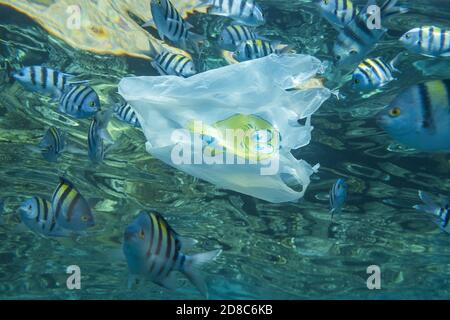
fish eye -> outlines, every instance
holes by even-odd
[[[145,237],[145,233],[143,229],[141,229],[139,233],[139,237],[142,239],[146,238]]]
[[[32,205],[31,204],[28,206],[28,210],[31,210],[32,209]]]
[[[353,49],[354,50],[349,51],[351,52],[349,53],[353,55],[358,53],[358,51]]]
[[[357,84],[361,83],[360,82],[360,81],[357,77],[355,80],[354,78],[354,83]]]
[[[89,220],[88,216],[84,215],[81,217],[81,221],[83,222],[87,222]]]
[[[407,33],[405,36],[406,39],[410,39],[411,38],[411,34]]]
[[[95,102],[93,101],[92,100],[89,104],[90,107],[95,107]]]
[[[400,116],[401,112],[401,109],[398,107],[396,107],[394,108],[389,111],[389,115],[392,117],[396,117]]]
[[[20,71],[19,76],[24,76],[24,74],[25,73],[21,72]]]
[[[341,60],[341,56],[339,55],[337,55],[336,58],[336,60],[339,60],[337,61]]]
[[[328,6],[329,0],[323,0],[323,2],[326,6],[327,4]]]

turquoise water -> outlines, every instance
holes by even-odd
[[[179,275],[179,290],[169,291],[149,282],[135,289],[127,289],[127,264],[115,252],[121,248],[124,228],[141,208],[161,211],[178,233],[198,239],[197,252],[223,248],[223,252],[218,259],[202,268],[207,280],[212,299],[449,299],[450,237],[438,229],[425,214],[411,208],[419,202],[416,190],[421,189],[434,194],[450,194],[450,157],[445,154],[426,154],[407,149],[389,138],[375,123],[374,115],[406,86],[428,79],[444,79],[450,76],[450,61],[440,60],[430,61],[425,75],[412,64],[428,58],[411,55],[401,61],[399,80],[392,83],[381,93],[366,98],[340,88],[345,99],[330,98],[312,118],[314,129],[311,143],[297,152],[312,165],[320,161],[321,170],[314,176],[304,199],[298,203],[273,204],[234,192],[220,189],[166,165],[145,152],[143,132],[113,120],[108,128],[115,134],[116,146],[106,157],[104,164],[93,167],[87,156],[64,153],[58,163],[49,163],[25,146],[38,143],[48,126],[55,125],[69,131],[69,139],[86,149],[89,120],[78,120],[58,114],[49,98],[25,91],[20,85],[8,83],[4,70],[0,70],[0,197],[6,199],[6,208],[0,227],[0,299],[201,299],[199,294],[183,275]],[[11,59],[23,65],[46,65],[86,76],[105,102],[107,95],[116,91],[119,80],[127,75],[157,75],[147,60],[95,54],[74,49],[45,31],[31,20],[0,5],[0,60]],[[86,197],[100,199],[94,210],[98,224],[84,236],[58,239],[40,237],[19,227],[18,205],[26,198],[32,196],[50,197],[61,173],[70,178]],[[330,47],[337,33],[319,15],[311,3],[302,1],[261,1],[267,20],[260,32],[292,45],[299,52],[313,55],[321,59],[330,59]],[[388,35],[373,54],[392,57],[403,48],[395,39],[411,28],[431,23],[442,26],[450,24],[450,8],[445,1],[400,1],[413,11],[390,21]],[[328,208],[328,191],[338,177],[345,177],[349,185],[349,197],[343,213],[331,223]],[[201,25],[212,34],[220,29],[226,20],[200,14],[188,18],[193,25]],[[71,291],[66,288],[66,268],[71,265],[81,266],[82,289]],[[368,290],[366,268],[371,265],[381,266],[381,290]],[[217,56],[217,50],[212,46],[201,52],[205,68],[213,68],[227,64]],[[332,89],[340,84],[335,78],[327,83]],[[332,68],[327,76],[332,77],[335,72]]]

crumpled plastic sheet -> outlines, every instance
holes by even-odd
[[[308,86],[309,82],[315,80],[315,76],[323,72],[325,67],[318,59],[308,55],[291,54],[287,55],[273,55],[263,58],[220,68],[201,73],[187,79],[173,76],[131,77],[122,79],[119,85],[119,94],[135,109],[147,140],[146,150],[156,158],[195,177],[205,180],[221,188],[232,190],[274,203],[296,201],[303,196],[310,182],[310,176],[317,171],[319,165],[312,166],[305,161],[295,159],[289,151],[309,145],[311,138],[311,117],[331,94],[330,90],[322,86]],[[250,131],[249,138],[233,145],[225,142],[226,129],[246,128]],[[218,162],[204,160],[208,156],[217,156]]]

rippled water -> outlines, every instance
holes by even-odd
[[[298,203],[272,204],[230,191],[221,190],[174,169],[151,157],[145,150],[143,132],[113,120],[109,128],[118,146],[107,155],[104,164],[93,167],[87,157],[65,153],[57,164],[48,163],[40,155],[30,152],[26,145],[37,144],[49,125],[64,127],[70,134],[70,139],[86,149],[89,120],[75,120],[58,114],[49,99],[26,91],[20,85],[8,83],[3,69],[0,74],[0,197],[6,199],[6,211],[0,229],[0,298],[169,299],[201,299],[197,291],[180,274],[178,291],[169,291],[150,283],[133,290],[127,289],[127,265],[113,253],[121,247],[123,230],[140,208],[151,208],[163,212],[169,222],[179,233],[199,240],[198,250],[225,249],[220,257],[203,268],[208,280],[211,298],[298,299],[322,298],[326,299],[449,298],[450,254],[450,237],[442,232],[422,213],[414,211],[411,206],[418,203],[417,190],[423,189],[436,194],[450,194],[449,155],[419,153],[396,144],[376,126],[373,116],[405,86],[431,78],[444,78],[450,75],[450,61],[428,62],[427,75],[413,67],[414,62],[427,59],[410,56],[399,64],[403,74],[383,92],[364,98],[341,89],[346,99],[327,101],[313,117],[314,132],[311,144],[297,152],[310,163],[321,162],[321,170],[315,175],[304,199]],[[105,104],[109,94],[117,90],[118,80],[127,75],[156,75],[146,60],[94,54],[73,49],[47,33],[30,19],[0,5],[0,59],[14,57],[23,65],[44,64],[89,78]],[[31,196],[50,197],[61,173],[68,176],[86,197],[102,199],[95,208],[97,224],[85,237],[62,239],[46,239],[18,228],[19,218],[16,209],[24,198]],[[260,32],[293,45],[300,52],[314,55],[321,59],[330,59],[330,47],[336,33],[317,13],[310,1],[260,0],[269,21]],[[373,55],[392,57],[402,48],[395,40],[405,31],[423,24],[449,25],[450,7],[442,1],[409,1],[412,12],[389,22],[389,34]],[[328,210],[328,190],[338,177],[348,178],[349,199],[343,214],[331,222]],[[204,25],[209,34],[217,32],[227,20],[200,14],[188,17],[192,25]],[[80,265],[82,272],[82,290],[69,291],[66,287],[66,268],[70,265]],[[374,263],[382,269],[382,290],[369,291],[366,286],[366,268]],[[205,69],[226,65],[214,47],[208,47],[203,53]],[[328,82],[329,86],[339,86],[336,80]]]

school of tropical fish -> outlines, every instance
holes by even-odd
[[[371,54],[389,31],[383,26],[373,26],[373,16],[379,14],[380,22],[409,14],[408,2],[393,0],[378,1],[370,0],[364,5],[348,0],[314,0],[318,15],[336,30],[336,37],[328,60],[333,67],[333,80],[339,83],[337,92],[344,92],[346,87],[354,94],[368,96],[380,94],[394,82],[402,78],[401,62],[404,55],[429,58],[432,64],[450,58],[450,29],[429,25],[417,25],[415,29],[407,30],[397,40],[405,49],[390,56],[375,56]],[[51,126],[46,129],[38,145],[27,145],[28,151],[41,154],[48,163],[56,163],[65,152],[90,159],[93,167],[98,167],[108,155],[114,156],[115,142],[107,128],[112,117],[137,130],[142,128],[134,108],[126,101],[117,102],[117,97],[110,97],[106,106],[102,104],[92,80],[84,78],[82,74],[70,74],[46,64],[12,68],[6,60],[10,82],[17,82],[27,91],[48,97],[48,104],[56,107],[57,112],[76,121],[88,120],[90,124],[86,133],[87,149],[71,140],[64,126]],[[133,288],[145,280],[171,290],[178,289],[175,271],[182,273],[203,297],[208,297],[208,286],[199,268],[224,254],[221,247],[203,253],[187,254],[198,242],[176,232],[165,217],[166,213],[150,209],[140,210],[134,220],[124,222],[121,255],[128,265],[128,287]],[[430,154],[450,152],[450,79],[432,79],[405,87],[373,120],[390,138],[407,148]],[[87,236],[96,222],[94,208],[98,199],[93,199],[66,176],[62,175],[53,193],[44,198],[32,194],[17,208],[5,205],[5,197],[0,196],[0,224],[6,212],[17,212],[23,225],[40,236],[64,238]],[[241,63],[273,55],[288,55],[302,50],[260,32],[257,28],[267,23],[269,9],[259,5],[257,0],[201,0],[199,7],[206,7],[209,18],[227,19],[212,46],[229,53],[234,63]],[[150,41],[151,66],[162,76],[192,77],[205,70],[195,64],[203,57],[203,48],[208,41],[206,35],[191,31],[202,29],[188,23],[169,0],[150,0],[148,5],[153,19],[144,23],[142,28],[155,30],[160,40],[181,50],[171,51],[169,46],[161,46]],[[417,189],[419,203],[413,208],[423,213],[443,232],[450,233],[450,199],[441,195],[434,196]],[[336,181],[330,188],[328,197],[330,221],[337,221],[345,215],[346,198],[351,197],[352,185],[343,177],[336,177]],[[335,98],[346,99],[345,94],[337,93]],[[261,137],[255,136],[255,141],[260,141]]]

